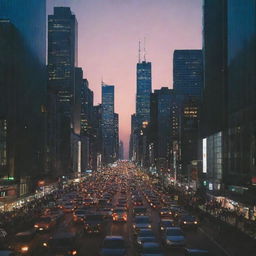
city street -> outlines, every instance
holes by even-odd
[[[207,250],[209,254],[204,255],[219,256],[235,256],[240,255],[242,249],[239,244],[233,244],[233,254],[232,254],[211,237],[211,232],[207,226],[199,223],[196,229],[184,228],[185,245],[178,248],[167,248],[159,225],[161,220],[160,213],[166,207],[171,208],[172,204],[176,206],[182,214],[181,216],[192,215],[174,201],[169,199],[175,195],[168,195],[152,184],[152,180],[146,175],[139,171],[131,164],[127,162],[120,162],[117,167],[100,172],[88,177],[84,182],[74,187],[72,191],[63,193],[57,201],[54,207],[43,209],[41,216],[45,217],[56,218],[56,212],[63,217],[49,230],[40,230],[36,221],[34,226],[37,230],[36,234],[30,242],[30,247],[26,255],[82,255],[90,256],[105,255],[117,255],[115,254],[99,254],[103,245],[104,236],[122,236],[125,241],[126,254],[119,255],[140,255],[141,251],[136,243],[136,236],[134,226],[135,215],[134,212],[135,204],[139,203],[140,207],[146,207],[146,212],[142,215],[149,216],[150,220],[150,227],[146,229],[152,229],[156,241],[161,246],[163,255],[178,256],[185,255],[184,248]],[[60,254],[54,252],[54,246],[50,248],[48,243],[49,239],[57,234],[64,234],[68,233],[76,234],[75,243],[76,249],[74,254]],[[105,216],[104,222],[100,225],[102,226],[95,235],[91,233],[85,234],[84,229],[88,215],[94,215],[101,214]],[[113,213],[108,217],[102,213],[104,209],[110,207],[114,210],[119,207],[126,209],[127,215],[127,221],[113,222]],[[80,223],[74,223],[74,216],[79,209],[87,208]],[[180,226],[180,220],[173,216],[166,216],[162,219],[173,219],[176,226]],[[10,246],[17,249],[17,244],[16,239],[10,239]],[[67,206],[70,202],[72,205],[72,210],[68,211]],[[84,203],[91,199],[91,204]],[[151,202],[157,205],[155,209]]]

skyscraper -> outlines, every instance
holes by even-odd
[[[103,155],[103,162],[106,164],[111,163],[114,161],[115,153],[115,127],[114,106],[114,86],[112,85],[107,85],[103,84],[102,87],[102,133]]]
[[[225,183],[229,185],[247,186],[252,183],[253,177],[256,177],[256,163],[255,159],[256,153],[256,139],[255,132],[256,128],[255,119],[256,93],[256,47],[256,1],[228,0],[227,9],[227,61],[228,69],[227,76],[228,118],[228,135],[227,142],[228,148],[226,172],[224,172]]]
[[[204,69],[204,81],[202,105],[202,111],[200,129],[201,136],[203,140],[202,149],[203,171],[204,179],[208,181],[207,189],[220,190],[223,183],[223,170],[226,169],[224,159],[224,145],[226,145],[227,113],[227,38],[227,0],[219,0],[213,1],[209,0],[205,0],[203,10],[203,47]]]
[[[81,91],[78,92],[76,86],[76,78],[75,68],[77,65],[77,21],[75,16],[68,7],[54,7],[54,14],[48,16],[48,96],[49,100],[48,104],[49,108],[49,141],[51,156],[51,170],[56,175],[62,175],[63,172],[70,173],[72,169],[72,161],[71,134],[73,133],[77,134],[78,132],[77,128],[78,122],[75,123],[75,114],[74,109],[76,102],[75,93],[79,93],[78,98],[81,98]]]
[[[150,120],[150,94],[152,90],[152,86],[151,67],[151,63],[149,62],[143,61],[138,63],[137,64],[137,83],[136,104],[136,115],[137,121],[139,126],[141,126],[143,122],[149,122]]]
[[[202,50],[175,50],[173,57],[173,87],[176,94],[195,96],[200,96],[202,88],[203,82],[203,65]]]
[[[167,87],[163,87],[160,89],[155,91],[151,95],[151,125],[153,138],[151,142],[154,144],[154,153],[156,161],[156,165],[160,168],[168,168],[168,164],[169,154],[171,152],[170,148],[171,144],[171,134],[172,126],[173,118],[172,120],[173,110],[172,106],[174,103],[174,97],[173,90],[167,88]]]
[[[17,29],[21,35],[31,54],[41,65],[46,65],[46,0],[0,0],[0,19],[9,19],[11,22]]]
[[[46,75],[45,71],[46,27],[46,9],[44,0],[21,1],[15,0],[4,0],[0,2],[0,32],[1,36],[0,51],[0,87],[1,92],[0,107],[0,130],[1,138],[0,155],[5,156],[2,163],[4,168],[0,170],[0,176],[12,177],[18,185],[20,195],[28,192],[28,184],[35,184],[37,179],[46,174],[47,170],[45,163],[46,135]]]

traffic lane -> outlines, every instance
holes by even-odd
[[[198,231],[185,231],[186,239],[186,247],[189,248],[193,248],[204,249],[208,250],[213,254],[211,255],[222,256],[227,256],[225,249],[220,246],[217,242],[211,239],[204,233],[203,233],[201,229],[196,230]],[[161,244],[163,240],[162,233],[160,232],[159,225],[160,221],[159,210],[157,209],[153,209],[144,197],[143,198],[143,203],[147,208],[150,213],[152,222],[152,226],[153,232],[157,235],[157,239]],[[164,247],[164,252],[165,250],[166,255],[177,256],[184,256],[184,250],[182,249],[176,248],[178,249]]]
[[[112,223],[111,228],[111,234],[109,235],[119,235],[123,236],[126,242],[127,246],[127,252],[128,256],[133,256],[136,254],[135,251],[134,241],[133,224],[132,204],[131,196],[129,190],[127,194],[126,193],[127,199],[127,213],[128,215],[127,222],[116,223]]]

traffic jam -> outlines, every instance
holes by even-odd
[[[136,168],[131,162],[120,162],[115,168],[107,168],[99,172],[94,173],[87,177],[83,181],[60,193],[54,202],[50,202],[48,206],[41,210],[41,214],[33,224],[33,226],[20,231],[4,241],[0,250],[0,256],[13,255],[64,256],[68,255],[95,256],[120,256],[135,255],[148,256],[179,255],[204,256],[225,255],[201,232],[199,219],[188,212],[184,206],[179,205],[174,194],[164,192],[159,185],[153,183],[151,178]]]

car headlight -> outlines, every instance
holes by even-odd
[[[173,243],[169,240],[166,240],[166,244],[171,245]]]
[[[38,228],[38,225],[36,224],[33,226],[36,228]]]
[[[142,244],[142,241],[140,240],[136,241],[139,243],[137,244]]]
[[[185,221],[182,223],[187,224],[187,222]]]
[[[164,230],[164,227],[161,227],[161,230]]]
[[[29,248],[28,246],[25,246],[21,247],[21,249],[22,252],[26,252],[30,249]]]
[[[194,221],[194,224],[198,224],[198,222],[196,221]]]
[[[45,247],[47,247],[48,246],[46,242],[44,242],[43,245]]]
[[[148,228],[151,228],[151,224],[150,225],[149,223]]]
[[[136,227],[136,225],[133,225],[134,230]]]

